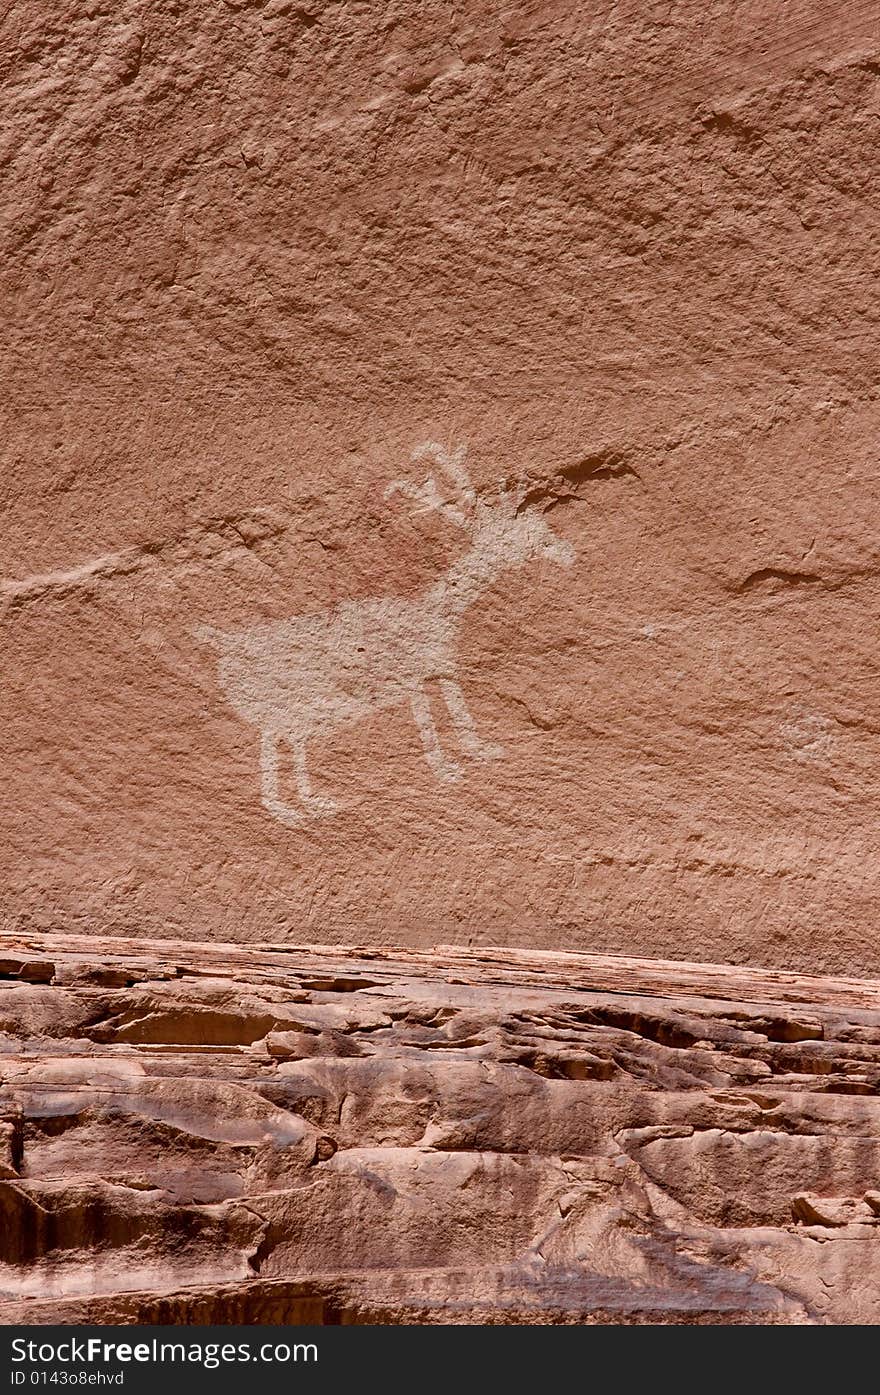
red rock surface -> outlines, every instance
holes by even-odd
[[[3,342],[0,872],[6,928],[235,940],[502,943],[756,963],[827,972],[877,972],[878,739],[877,322],[880,54],[878,5],[730,3],[331,3],[327,0],[12,0],[0,16]],[[422,513],[393,480],[424,486],[430,461],[410,454],[429,440],[466,447],[477,504]],[[485,585],[440,653],[426,595],[475,548]],[[260,734],[297,730],[306,723],[312,794],[339,807],[302,806],[291,744],[282,747],[275,816],[260,800]],[[498,481],[528,488],[526,519],[551,528],[571,566],[500,525]],[[459,682],[488,762],[460,752],[441,680]],[[445,755],[425,760],[408,696],[429,700]],[[320,704],[352,725],[319,725]]]
[[[130,941],[31,935],[2,941],[0,1036],[0,1322],[455,1322],[872,1323],[880,1320],[880,1096],[880,984],[688,963],[454,947],[434,951]]]

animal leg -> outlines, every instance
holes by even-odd
[[[457,763],[449,759],[442,751],[427,696],[421,688],[416,688],[411,695],[412,713],[420,734],[426,758],[437,779],[443,782],[452,782],[459,778],[461,771]]]
[[[304,741],[296,741],[293,746],[296,776],[299,795],[302,802],[307,808],[317,813],[331,813],[337,810],[338,804],[334,799],[313,793],[307,766],[306,747]]]
[[[497,759],[504,754],[503,747],[494,743],[484,741],[477,732],[474,720],[468,708],[460,684],[451,680],[440,680],[440,687],[451,717],[460,746],[469,755],[482,760]]]
[[[261,785],[262,802],[267,811],[280,821],[289,826],[296,826],[302,823],[305,817],[302,811],[287,805],[281,800],[279,790],[279,765],[278,740],[275,733],[266,731],[262,733],[260,755]]]

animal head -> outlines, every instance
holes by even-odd
[[[413,462],[430,459],[445,478],[442,489],[434,473],[418,484],[403,479],[393,481],[385,491],[386,497],[397,491],[416,501],[416,512],[437,512],[470,536],[475,547],[490,552],[510,565],[517,566],[535,558],[566,566],[573,564],[575,554],[570,544],[557,537],[538,508],[525,502],[526,490],[510,491],[503,484],[496,496],[478,498],[464,464],[466,448],[461,446],[451,453],[437,442],[426,442],[411,453]]]

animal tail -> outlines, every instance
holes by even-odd
[[[191,631],[196,640],[213,648],[219,651],[221,649],[226,638],[224,632],[214,627],[206,625],[199,625]]]

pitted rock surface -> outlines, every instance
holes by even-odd
[[[5,929],[234,941],[494,944],[759,964],[812,972],[878,973],[880,694],[876,661],[880,576],[877,530],[880,10],[877,3],[615,0],[357,4],[341,0],[7,0],[0,15],[2,364],[0,626],[0,875]],[[452,457],[464,445],[472,498],[438,466],[431,442]],[[212,1006],[218,1038],[238,1030]]]

